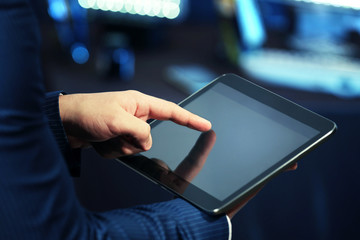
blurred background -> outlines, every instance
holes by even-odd
[[[243,208],[233,220],[233,239],[357,239],[360,223],[360,184],[359,177],[360,173],[360,1],[322,0],[116,0],[33,0],[43,34],[43,65],[47,90],[63,90],[69,93],[111,91],[133,89],[175,102],[180,101],[221,74],[232,72],[269,89],[333,120],[338,124],[338,132],[329,140],[301,160],[297,171],[285,173],[273,180],[250,202]],[[92,149],[83,151],[81,177],[73,179],[80,200],[85,207],[95,211],[101,211],[172,199],[170,194],[115,161],[102,159]]]

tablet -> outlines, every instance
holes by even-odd
[[[221,214],[235,206],[270,179],[294,163],[303,155],[331,135],[336,129],[335,123],[286,99],[238,76],[231,74],[226,74],[219,77],[203,88],[182,101],[179,105],[186,109],[207,119],[212,122],[212,130],[205,132],[201,132],[178,125],[170,121],[155,121],[151,123],[153,141],[153,145],[150,150],[139,155],[123,157],[118,160],[139,173],[196,206],[211,214]]]

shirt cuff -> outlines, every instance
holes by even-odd
[[[71,176],[76,177],[80,176],[81,154],[81,149],[72,149],[69,144],[61,119],[59,109],[59,95],[66,93],[60,91],[56,91],[54,92],[50,92],[46,94],[45,102],[43,108],[48,120],[48,123],[51,130],[59,148],[62,154],[65,159],[69,169]]]
[[[229,231],[229,235],[228,240],[231,240],[232,238],[232,224],[230,219],[227,214],[226,217],[228,223]]]

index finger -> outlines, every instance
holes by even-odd
[[[211,122],[197,115],[192,113],[185,109],[172,102],[161,99],[155,97],[149,96],[148,102],[149,110],[148,108],[149,113],[148,117],[151,118],[161,120],[170,120],[176,123],[196,130],[203,131],[207,131],[211,129]]]

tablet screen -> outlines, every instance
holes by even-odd
[[[210,150],[205,162],[201,165],[200,170],[189,181],[193,184],[218,200],[222,201],[279,162],[319,133],[319,131],[287,115],[218,81],[208,90],[199,95],[196,100],[188,103],[182,107],[211,121],[213,130],[216,135],[216,139]],[[178,125],[169,121],[164,121],[155,126],[152,131],[153,145],[149,151],[141,154],[147,157],[160,159],[172,170],[176,169],[183,161],[195,145],[201,133]]]

